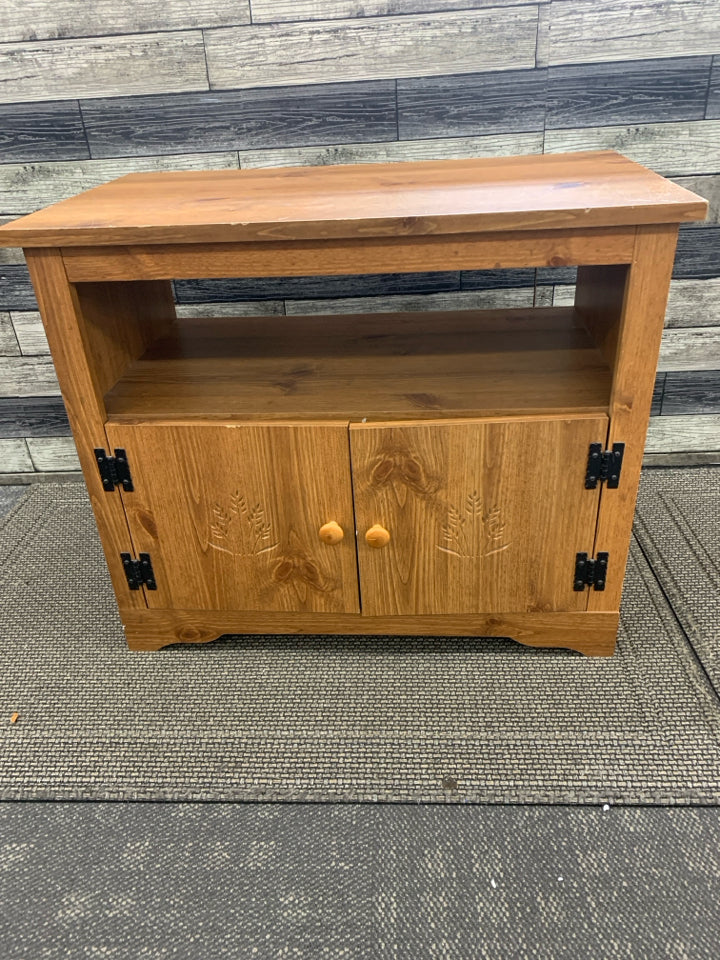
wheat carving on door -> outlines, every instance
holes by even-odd
[[[462,558],[485,558],[508,549],[512,543],[506,540],[504,524],[500,508],[496,506],[486,509],[480,496],[476,491],[468,494],[460,508],[449,503],[447,507],[447,518],[441,526],[441,541],[436,547],[443,552]]]
[[[215,502],[212,507],[212,518],[210,524],[209,546],[237,557],[255,556],[269,552],[277,548],[279,544],[274,535],[271,521],[266,518],[265,511],[260,503],[250,504],[245,496],[236,491],[225,506]]]

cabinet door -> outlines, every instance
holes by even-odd
[[[134,551],[150,553],[158,590],[146,591],[148,606],[187,609],[359,612],[347,422],[316,424],[172,424],[106,425],[110,446],[126,448],[135,490],[123,495]],[[327,543],[318,535],[321,527],[334,521],[345,534],[339,542]]]
[[[584,489],[589,443],[606,440],[607,416],[590,415],[576,418],[539,418],[350,425],[362,610],[365,615],[570,611],[587,608],[587,592],[573,591],[575,554],[582,551],[593,554],[600,491]],[[375,544],[383,544],[385,530],[390,536],[385,546],[368,546],[364,534],[377,524]]]

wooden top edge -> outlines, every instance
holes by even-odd
[[[64,246],[198,243],[415,236],[512,230],[571,229],[704,220],[708,201],[613,151],[586,152],[477,159],[419,161],[315,167],[264,168],[248,170],[168,171],[129,174],[0,227],[0,246]]]

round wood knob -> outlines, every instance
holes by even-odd
[[[319,530],[319,536],[322,541],[329,544],[334,544],[340,542],[344,537],[344,532],[341,526],[335,521],[331,521],[321,526]]]
[[[371,547],[379,549],[385,547],[390,540],[390,533],[383,527],[379,524],[376,524],[367,530],[365,537],[367,544]]]

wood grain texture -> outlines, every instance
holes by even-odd
[[[209,150],[287,148],[304,145],[393,140],[397,137],[395,85],[392,80],[351,83],[336,83],[266,89],[175,95],[103,99],[82,102],[82,113],[93,157],[131,156],[200,152]]]
[[[357,292],[369,281],[347,279],[353,275],[371,275],[376,278],[390,266],[396,274],[430,273],[430,284],[445,283],[448,263],[458,268],[505,269],[528,265],[542,267],[549,264],[620,263],[629,261],[634,240],[633,227],[557,231],[535,231],[419,237],[353,239],[347,238],[318,241],[241,242],[206,246],[202,244],[132,245],[63,248],[63,259],[71,281],[190,278],[274,278],[275,283],[265,285],[266,295],[277,297],[290,277],[303,278],[296,289],[300,289],[309,275],[345,276],[344,283],[354,285]],[[253,282],[242,281],[254,298],[262,298],[262,288]],[[497,272],[487,281],[492,285],[497,285]]]
[[[720,277],[700,280],[672,280],[666,315],[666,327],[720,326]]]
[[[152,243],[218,243],[234,241],[401,237],[473,232],[552,230],[630,226],[640,223],[677,222],[702,218],[708,209],[706,201],[612,151],[497,158],[302,168],[134,173],[0,228],[0,245],[81,245]]]
[[[667,373],[661,372],[656,375],[652,399],[650,416],[652,417],[661,415],[664,393],[666,383]]]
[[[80,193],[102,185],[113,179],[138,171],[237,169],[238,163],[236,153],[221,153],[193,154],[168,157],[125,158],[101,160],[84,160],[72,162],[49,162],[0,165],[0,204],[4,214],[22,215],[73,197]]]
[[[5,43],[0,45],[0,102],[4,103],[167,92],[178,92],[207,89],[208,85],[201,30],[101,38]]]
[[[28,252],[28,263],[55,364],[60,379],[63,398],[75,439],[79,457],[114,589],[118,593],[128,587],[120,559],[120,552],[130,549],[130,536],[120,497],[104,493],[93,451],[94,447],[105,446],[105,409],[97,378],[88,361],[83,327],[86,322],[80,313],[77,297],[68,280],[58,251],[41,249]],[[134,594],[127,606],[145,605],[143,598]],[[42,358],[23,358],[23,362],[39,362]]]
[[[209,610],[263,610],[344,613],[359,612],[347,423],[322,422],[309,425],[154,425],[122,426],[107,424],[109,444],[131,450],[135,492],[123,496],[136,551],[150,552],[158,589],[147,593],[148,607],[185,607],[189,604]],[[331,519],[339,523],[347,535],[340,543],[329,545],[319,540],[318,529]],[[162,472],[157,469],[158,460],[166,466]]]
[[[606,416],[554,420],[456,421],[441,423],[350,424],[355,513],[358,531],[358,558],[363,614],[368,616],[439,614],[585,610],[588,593],[572,590],[576,552],[591,552],[600,491],[583,489],[589,443],[603,441],[607,428]],[[378,523],[390,532],[391,540],[383,549],[373,549],[363,540],[363,532]],[[552,451],[551,457],[537,455],[539,450]]]
[[[720,228],[716,225],[700,226],[694,229],[680,231],[678,239],[677,252],[673,272],[673,278],[714,277],[720,276]]]
[[[49,347],[39,311],[11,311],[9,315],[17,342],[21,353],[26,356],[41,356],[50,354]]]
[[[609,370],[577,322],[572,309],[528,310],[487,312],[357,315],[343,317],[227,318],[179,321],[168,337],[154,344],[125,374],[104,399],[108,415],[113,422],[209,418],[231,419],[406,418],[433,419],[445,416],[489,416],[513,413],[606,411],[610,391]]]
[[[10,315],[7,311],[0,313],[0,357],[16,356],[20,354],[20,347],[13,328]]]
[[[607,440],[609,448],[615,442],[625,442],[622,481],[617,489],[602,489],[594,553],[607,550],[612,558],[604,592],[590,592],[588,610],[616,609],[620,602],[646,434],[653,394],[655,374],[677,237],[677,226],[668,224],[651,227],[638,227],[635,252],[628,271],[617,341],[610,407],[610,426]]]
[[[0,439],[0,474],[23,473],[30,473],[34,470],[25,439],[17,438],[19,439]]]
[[[2,42],[17,41],[58,40],[81,37],[140,33],[245,24],[250,22],[249,0],[194,0],[192,7],[184,0],[133,0],[119,3],[115,0],[95,0],[91,5],[78,0],[55,0],[51,5],[44,0],[4,0]]]
[[[26,440],[34,471],[45,473],[59,473],[80,471],[80,465],[72,437],[43,438],[31,437]]]
[[[77,101],[49,102],[0,105],[0,155],[3,163],[26,161],[85,159],[90,156]]]
[[[404,162],[416,160],[453,159],[485,157],[501,157],[542,153],[543,137],[541,132],[491,135],[475,137],[442,138],[427,140],[408,140],[367,144],[355,143],[299,148],[295,147],[263,150],[239,150],[241,168],[259,168],[298,166],[320,166],[382,162]]]
[[[382,16],[405,14],[436,12],[446,10],[478,9],[486,7],[494,7],[498,8],[527,3],[527,0],[252,0],[253,23],[284,22]]]
[[[421,76],[534,67],[537,6],[519,6],[503,10],[501,17],[495,10],[476,10],[418,15],[375,17],[341,20],[209,30],[204,33],[211,89],[255,87],[315,82],[393,78],[397,76]]]
[[[468,291],[498,289],[504,287],[534,287],[537,271],[533,268],[518,267],[513,269],[463,270],[461,274],[461,290]]]
[[[0,264],[0,310],[6,311],[16,309],[21,310],[26,309],[37,310],[37,303],[26,265],[22,264]]]
[[[260,302],[266,299],[273,301],[290,299],[303,301],[309,299],[372,297],[386,295],[418,295],[460,290],[460,273],[455,271],[435,271],[430,273],[387,273],[371,275],[351,275],[347,276],[244,278],[208,280],[178,280],[175,285],[178,303],[183,305],[219,302],[246,301]],[[263,309],[254,313],[266,313]]]
[[[720,225],[720,175],[700,175],[698,176],[674,177],[675,182],[687,189],[704,197],[708,202],[709,206],[707,215],[704,222],[705,225]]]
[[[328,634],[348,635],[509,637],[523,644],[540,647],[563,647],[579,651],[589,656],[610,656],[614,652],[619,613],[508,613],[489,615],[394,617],[368,617],[356,615],[249,613],[243,611],[167,610],[150,610],[139,613],[129,610],[121,610],[128,646],[133,650],[156,650],[170,643],[202,643],[211,641],[225,634],[323,635]]]
[[[528,308],[533,306],[533,288],[525,287],[469,291],[451,291],[439,293],[407,294],[367,297],[351,297],[339,299],[297,300],[285,300],[285,314],[290,315],[321,314],[325,315],[397,312],[416,312],[436,310],[475,310],[513,308]]]
[[[564,128],[603,127],[620,124],[699,120],[705,118],[705,105],[712,57],[687,57],[673,59],[629,61],[618,63],[591,63],[551,67],[547,74],[547,110],[546,125],[548,129]]]
[[[439,137],[473,136],[544,130],[547,75],[545,69],[531,69],[397,80],[398,130],[400,140]]]
[[[628,3],[624,0],[554,0],[550,9],[550,31],[544,39],[546,47],[538,51],[540,61],[552,64],[629,60],[714,54],[720,46],[720,21],[715,0],[651,0],[641,3]]]
[[[720,120],[698,120],[658,123],[561,130],[547,130],[545,136],[545,149],[547,153],[581,150],[613,149],[665,176],[680,176],[686,174],[716,173],[720,168]]]
[[[649,425],[646,448],[649,454],[658,453],[716,451],[720,452],[720,414],[699,416],[694,415],[680,416],[663,416],[653,418]]]
[[[709,89],[706,116],[708,118],[720,118],[720,57],[714,56]]]
[[[714,414],[720,414],[720,356],[718,356],[718,368],[710,370],[697,370],[678,372],[668,372],[665,376],[665,387],[661,411],[666,416]]]
[[[5,247],[0,249],[0,271],[5,264],[25,264],[24,256],[20,248]],[[12,221],[15,218],[0,215],[0,226]]]
[[[659,361],[659,369],[667,371],[700,370],[713,370],[720,369],[720,327],[701,327],[697,328],[677,328],[664,330]]]
[[[38,396],[50,396],[59,394],[59,387],[53,363],[50,357],[6,357],[0,357],[0,396],[5,397]]]
[[[281,300],[260,300],[225,302],[196,302],[191,300],[189,303],[176,303],[176,313],[178,317],[188,318],[195,317],[228,317],[251,316],[281,316],[285,314],[285,302]]]
[[[60,396],[54,397],[18,397],[0,398],[0,438],[16,437],[20,438],[35,437],[67,437],[71,432],[64,405]]]

